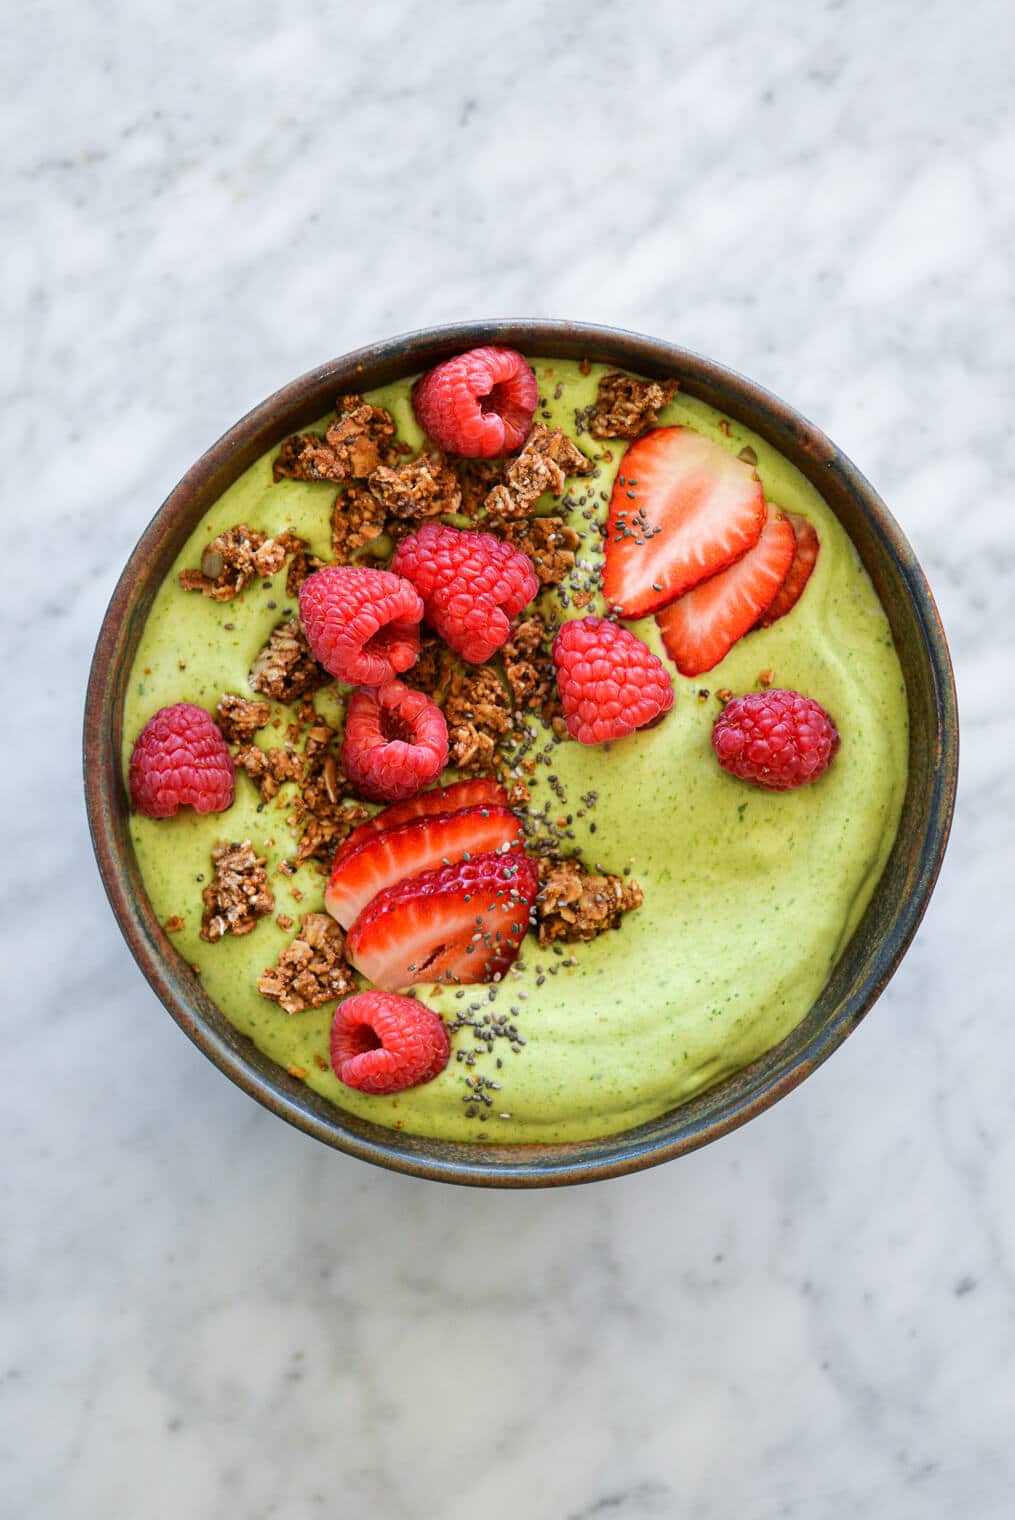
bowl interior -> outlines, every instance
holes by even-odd
[[[949,832],[957,772],[957,714],[949,656],[934,602],[910,545],[870,485],[818,430],[761,388],[703,358],[639,335],[586,325],[551,322],[490,322],[456,325],[398,338],[326,365],[281,390],[241,420],[183,478],[146,528],[112,596],[94,656],[85,712],[85,787],[90,826],[103,881],[123,933],[149,982],[180,1026],[228,1076],[275,1113],[332,1146],[389,1167],[440,1180],[503,1186],[549,1185],[591,1180],[645,1167],[698,1147],[759,1113],[809,1075],[857,1025],[882,991],[913,937],[936,879]],[[765,1057],[657,1120],[616,1136],[568,1145],[513,1146],[432,1141],[381,1128],[337,1109],[267,1059],[229,1024],[168,940],[148,903],[129,836],[129,812],[119,761],[126,683],[142,628],[156,591],[188,535],[215,500],[262,453],[330,409],[342,392],[365,390],[417,372],[464,348],[494,341],[537,356],[599,361],[654,377],[676,377],[682,388],[758,432],[802,471],[830,504],[856,546],[886,610],[907,683],[910,724],[909,780],[896,843],[869,907],[821,995],[803,1021]]]

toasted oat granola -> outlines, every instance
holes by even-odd
[[[332,517],[332,548],[336,561],[341,564],[351,564],[355,553],[384,534],[387,515],[384,506],[369,489],[354,484],[336,496]]]
[[[315,661],[298,620],[293,618],[279,624],[273,631],[268,642],[255,658],[249,677],[250,684],[253,689],[277,701],[288,703],[321,687],[331,679],[327,672]]]
[[[457,472],[440,451],[420,453],[417,457],[392,468],[382,464],[369,475],[368,484],[372,493],[382,503],[387,515],[410,522],[417,522],[431,517],[455,513],[460,510],[462,494]]]
[[[513,720],[509,694],[495,671],[487,666],[468,670],[458,670],[453,673],[444,709],[449,741],[449,763],[463,772],[488,772],[493,764],[499,739],[511,729]]]
[[[357,984],[352,970],[344,956],[345,939],[340,927],[327,913],[307,913],[303,919],[298,934],[286,949],[282,951],[275,966],[265,971],[258,980],[257,986],[262,995],[277,1002],[287,1014],[295,1014],[354,992]]]
[[[550,650],[552,640],[544,620],[536,614],[520,622],[513,631],[511,638],[501,651],[506,679],[516,708],[527,708],[542,712],[548,723],[558,708],[558,702],[555,671]]]
[[[285,546],[286,553],[291,556],[286,582],[286,596],[296,597],[304,581],[310,574],[323,567],[325,562],[311,552],[309,544],[297,535],[290,532],[278,535],[276,541]]]
[[[259,789],[262,799],[266,801],[275,797],[284,783],[301,780],[304,773],[304,761],[302,756],[290,747],[263,749],[254,744],[248,744],[241,747],[234,756],[237,768],[244,770]]]
[[[533,426],[520,454],[507,465],[503,483],[494,487],[486,497],[485,506],[489,517],[509,519],[527,517],[534,502],[547,491],[558,497],[564,492],[567,475],[586,475],[596,467],[561,429],[550,429],[540,422]]]
[[[273,475],[276,482],[284,478],[306,481],[330,481],[341,483],[357,478],[364,478],[394,455],[392,443],[396,426],[388,411],[365,404],[360,396],[351,395],[338,399],[339,414],[323,436],[316,434],[295,434],[284,440],[273,466]]]
[[[508,463],[506,459],[492,459],[488,460],[461,458],[457,462],[461,494],[460,512],[474,519],[478,515],[492,489],[503,482]]]
[[[545,859],[540,862],[541,885],[536,907],[539,944],[545,946],[557,941],[572,942],[591,940],[607,930],[619,927],[623,914],[641,906],[644,894],[637,882],[620,877],[592,872],[577,860],[573,859]]]
[[[371,810],[360,802],[346,800],[340,795],[333,801],[325,770],[322,776],[307,783],[302,790],[294,818],[303,825],[303,831],[297,845],[295,861],[298,866],[313,858],[329,866],[338,847],[358,825],[366,821],[371,815]]]
[[[224,693],[217,704],[216,721],[227,742],[245,744],[250,742],[255,732],[266,724],[270,718],[271,708],[269,703],[247,699],[236,694]]]
[[[221,843],[212,849],[213,881],[202,891],[204,906],[200,938],[213,944],[227,933],[242,935],[252,931],[258,919],[271,913],[274,908],[274,896],[268,885],[264,858],[256,856],[249,840],[242,843]]]
[[[644,381],[621,372],[613,372],[601,377],[596,402],[576,417],[577,425],[598,439],[623,438],[635,439],[655,425],[660,409],[671,401],[678,388],[677,381]]]
[[[180,586],[187,591],[200,591],[203,595],[221,602],[230,600],[244,590],[255,578],[273,576],[285,562],[287,548],[282,538],[269,538],[243,524],[238,524],[213,538],[203,551],[199,570],[182,570],[179,575]]]
[[[575,565],[575,552],[579,543],[579,534],[560,517],[533,517],[527,520],[511,520],[499,522],[495,527],[498,535],[526,554],[532,562],[542,587],[561,585]]]
[[[424,693],[440,704],[449,688],[456,670],[460,669],[460,663],[447,644],[436,634],[424,628],[422,632],[420,652],[416,662],[411,668],[401,674],[400,679],[406,684]]]

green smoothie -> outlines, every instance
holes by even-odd
[[[325,878],[311,861],[289,878],[276,869],[294,854],[290,785],[266,805],[247,776],[238,773],[234,806],[225,814],[200,816],[187,809],[167,821],[133,816],[130,829],[146,888],[159,919],[183,918],[171,942],[233,1025],[275,1061],[342,1108],[377,1123],[444,1139],[515,1143],[573,1141],[612,1134],[652,1119],[746,1065],[780,1041],[810,1009],[863,913],[893,844],[906,784],[908,743],[906,689],[884,611],[849,539],[816,490],[761,438],[679,392],[658,422],[693,426],[733,453],[752,447],[768,499],[813,521],[822,549],[804,596],[784,619],[741,640],[708,676],[684,680],[666,659],[652,618],[630,625],[663,659],[673,676],[676,704],[661,725],[603,747],[557,744],[552,765],[568,801],[560,805],[538,767],[531,806],[571,814],[576,846],[589,864],[639,880],[645,905],[624,917],[622,929],[554,953],[527,937],[519,965],[497,987],[419,987],[419,996],[452,1023],[464,1013],[508,1015],[524,1045],[500,1038],[471,1065],[454,1057],[477,1046],[469,1026],[452,1034],[452,1061],[437,1080],[391,1098],[366,1096],[341,1085],[326,1062],[333,1004],[290,1016],[256,990],[257,979],[294,937],[267,917],[250,934],[205,944],[199,937],[202,885],[211,879],[211,849],[219,840],[250,841],[266,861],[278,913],[294,919],[322,907]],[[273,480],[269,453],[229,488],[193,533],[154,601],[136,656],[126,703],[124,768],[139,730],[158,708],[184,699],[213,711],[224,691],[248,695],[251,662],[294,600],[285,596],[286,571],[222,604],[179,588],[177,571],[198,566],[204,545],[237,522],[271,535],[291,529],[328,560],[334,486]],[[782,795],[745,785],[720,770],[709,744],[721,689],[750,692],[763,672],[821,702],[842,735],[839,755],[820,782]],[[594,402],[602,367],[533,360],[543,399],[536,418],[565,429],[600,466],[593,493],[600,521],[626,445],[575,434],[575,411]],[[400,437],[416,448],[421,440],[405,380],[365,397],[393,413]],[[328,687],[314,698],[321,715],[337,724],[342,706]],[[286,709],[275,707],[279,722],[256,735],[264,746],[283,744]],[[488,1080],[489,1106],[471,1101],[478,1076]],[[554,592],[546,592],[546,607],[561,616]],[[579,553],[589,553],[599,534],[591,533]]]

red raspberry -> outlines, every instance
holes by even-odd
[[[315,658],[332,675],[346,684],[380,686],[415,663],[420,649],[419,623],[423,615],[423,602],[409,582],[387,571],[359,566],[330,566],[308,576],[299,591],[299,608],[303,627]]]
[[[419,1000],[375,989],[346,998],[336,1008],[330,1036],[331,1065],[342,1084],[373,1096],[398,1093],[436,1078],[447,1066],[450,1054],[450,1038],[442,1019]]]
[[[451,648],[471,663],[483,663],[510,638],[512,617],[523,609],[539,591],[539,581],[530,559],[521,551],[489,534],[462,530],[428,521],[413,535],[402,540],[391,562],[391,570],[409,579],[423,598],[426,619]]]
[[[558,689],[569,734],[584,744],[594,744],[623,737],[663,716],[672,707],[674,698],[670,680],[660,660],[636,636],[614,622],[592,616],[565,622],[555,638],[552,653],[556,668]]]
[[[712,743],[720,765],[733,776],[772,790],[787,791],[818,779],[827,769],[839,748],[839,734],[830,716],[818,702],[796,691],[775,688],[731,699],[713,726]]]
[[[198,813],[221,812],[231,806],[234,794],[235,766],[222,732],[203,708],[183,702],[159,709],[146,724],[134,744],[129,766],[129,787],[134,810],[150,818],[164,818],[174,815],[181,805],[191,805]]]
[[[389,681],[376,689],[362,688],[350,695],[340,759],[345,773],[364,797],[380,801],[396,801],[408,798],[437,778],[447,761],[448,739],[446,722],[440,708],[424,694],[395,681]]]
[[[488,458],[508,453],[520,447],[529,433],[538,399],[538,388],[534,373],[522,355],[508,348],[486,346],[463,353],[435,367],[418,381],[413,393],[413,407],[421,427],[443,450],[466,457]]]

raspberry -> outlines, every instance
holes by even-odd
[[[409,582],[387,571],[358,566],[329,566],[309,576],[299,590],[300,619],[315,658],[331,675],[348,684],[378,686],[390,680],[416,662],[420,647],[419,624],[423,614],[423,602]]]
[[[220,812],[232,806],[235,774],[234,762],[221,731],[203,708],[181,702],[158,710],[146,724],[134,744],[129,766],[129,787],[134,810],[150,818],[164,818],[174,815],[181,805],[191,805],[199,813]]]
[[[552,653],[556,668],[558,689],[569,734],[584,744],[595,744],[623,737],[663,716],[672,707],[674,698],[670,680],[660,660],[636,636],[614,622],[591,616],[566,622],[555,637]]]
[[[519,448],[529,432],[538,399],[538,386],[533,372],[522,355],[508,348],[486,346],[463,353],[435,367],[418,381],[413,394],[413,407],[421,427],[444,450],[466,457],[491,458]]]
[[[352,694],[348,704],[345,732],[340,758],[345,773],[364,797],[380,801],[396,801],[408,798],[437,778],[446,763],[448,752],[448,734],[443,712],[427,695],[392,680],[375,689],[363,687]]]
[[[721,767],[738,778],[772,790],[787,791],[818,779],[825,772],[839,748],[839,735],[830,716],[818,702],[795,691],[775,688],[738,697],[729,702],[713,726],[712,744]]]
[[[489,534],[466,531],[430,521],[401,542],[391,562],[392,570],[410,580],[423,599],[426,619],[456,653],[471,663],[482,663],[509,640],[512,617],[523,609],[539,591],[539,581],[530,559],[519,550]]]
[[[373,990],[348,997],[336,1007],[330,1037],[330,1057],[335,1074],[344,1085],[373,1096],[398,1093],[436,1078],[447,1066],[450,1054],[450,1039],[442,1018],[418,1000],[400,995]]]

